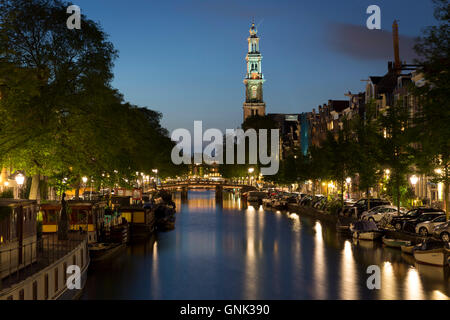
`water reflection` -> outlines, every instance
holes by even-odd
[[[342,274],[341,279],[341,299],[350,300],[358,299],[358,284],[356,283],[357,279],[357,272],[355,262],[353,256],[352,246],[350,241],[346,240],[344,244],[344,248],[342,253],[341,266],[341,270]]]
[[[189,191],[188,199],[181,201],[179,194],[175,199],[178,211],[175,231],[158,234],[152,241],[131,245],[123,255],[90,269],[83,299],[447,299],[450,293],[448,272],[441,268],[416,265],[412,256],[402,254],[399,250],[384,248],[378,243],[367,241],[356,241],[336,234],[334,226],[292,213],[266,210],[260,206],[247,206],[234,193],[225,193],[222,201],[216,202],[214,191]],[[382,285],[381,290],[368,290],[366,283],[368,276],[366,272],[368,265],[380,265]]]
[[[317,299],[326,299],[326,269],[325,252],[323,240],[322,230],[322,226],[320,222],[316,221],[314,228],[315,232],[314,241],[315,246],[314,249],[314,278],[313,282],[314,284],[315,292]]]

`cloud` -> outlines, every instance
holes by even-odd
[[[337,23],[333,23],[327,27],[328,32],[325,37],[327,42],[331,49],[342,53],[354,58],[364,60],[393,60],[394,54],[392,32],[381,30],[370,30],[365,27],[356,25]],[[409,36],[399,35],[400,45],[400,57],[402,61],[406,61],[411,64],[417,56],[413,49],[415,42],[415,38]]]

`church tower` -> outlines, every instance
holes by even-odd
[[[250,36],[248,39],[248,52],[246,57],[247,67],[247,72],[244,80],[246,95],[246,99],[243,105],[244,117],[244,121],[249,117],[255,115],[264,116],[266,104],[263,100],[263,84],[265,81],[263,76],[261,63],[262,59],[259,48],[259,38],[257,35],[257,30],[253,21],[250,31]]]

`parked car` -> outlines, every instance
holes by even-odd
[[[392,219],[391,223],[397,231],[403,230],[403,226],[405,222],[416,219],[421,215],[426,212],[439,212],[444,213],[444,211],[442,210],[426,207],[420,207],[411,210],[404,215],[399,217],[396,217]]]
[[[434,229],[438,226],[445,223],[447,221],[445,215],[441,215],[429,221],[422,222],[418,224],[417,225],[415,229],[416,233],[418,233],[422,236],[427,236],[433,233]]]
[[[356,202],[353,206],[349,208],[349,211],[353,214],[356,209],[356,218],[360,218],[362,213],[368,210],[369,209],[369,205],[370,203],[370,208],[373,208],[384,205],[392,205],[389,201],[377,198],[372,198],[374,199],[361,199]]]
[[[400,215],[398,212],[398,208],[394,206],[388,205],[383,205],[374,208],[366,212],[365,212],[361,215],[361,219],[371,221],[378,222],[384,217],[387,215],[398,216],[405,213],[404,211],[400,211]]]
[[[313,198],[312,203],[311,201],[311,206],[314,207],[320,203],[323,203],[324,200],[326,200],[326,197],[322,195],[315,195]]]
[[[414,233],[416,232],[416,226],[421,223],[431,221],[439,217],[446,216],[441,212],[425,212],[415,219],[412,219],[404,222],[403,226],[403,230],[407,232]]]
[[[311,195],[306,195],[306,196],[302,198],[299,202],[299,205],[304,206],[308,206],[311,202],[313,200],[313,196]]]
[[[433,236],[436,238],[440,239],[445,242],[450,242],[450,221],[447,221],[447,222],[436,227],[435,228],[433,232]]]

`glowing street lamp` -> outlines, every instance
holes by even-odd
[[[83,178],[82,176],[82,181],[85,185],[87,183],[88,179],[88,178],[84,176]]]
[[[413,186],[415,186],[417,183],[419,179],[417,176],[414,175],[410,177],[410,181]]]
[[[15,180],[16,182],[19,186],[20,187],[24,184],[25,176],[22,174],[20,173],[16,175]]]
[[[252,175],[254,171],[254,168],[252,167],[251,166],[248,170],[249,175],[250,185],[252,185]]]
[[[24,185],[25,176],[22,174],[20,173],[15,176],[15,180],[18,186],[18,197],[20,200],[21,196],[21,190],[23,183]]]
[[[347,187],[347,199],[350,199],[350,189],[351,181],[352,181],[351,177],[347,177],[346,179]]]
[[[435,173],[439,175],[441,175],[443,171],[441,170],[443,169],[437,168],[439,169],[435,169]]]
[[[158,181],[158,169],[152,169],[152,172],[156,175],[155,188],[156,189],[157,189]]]

